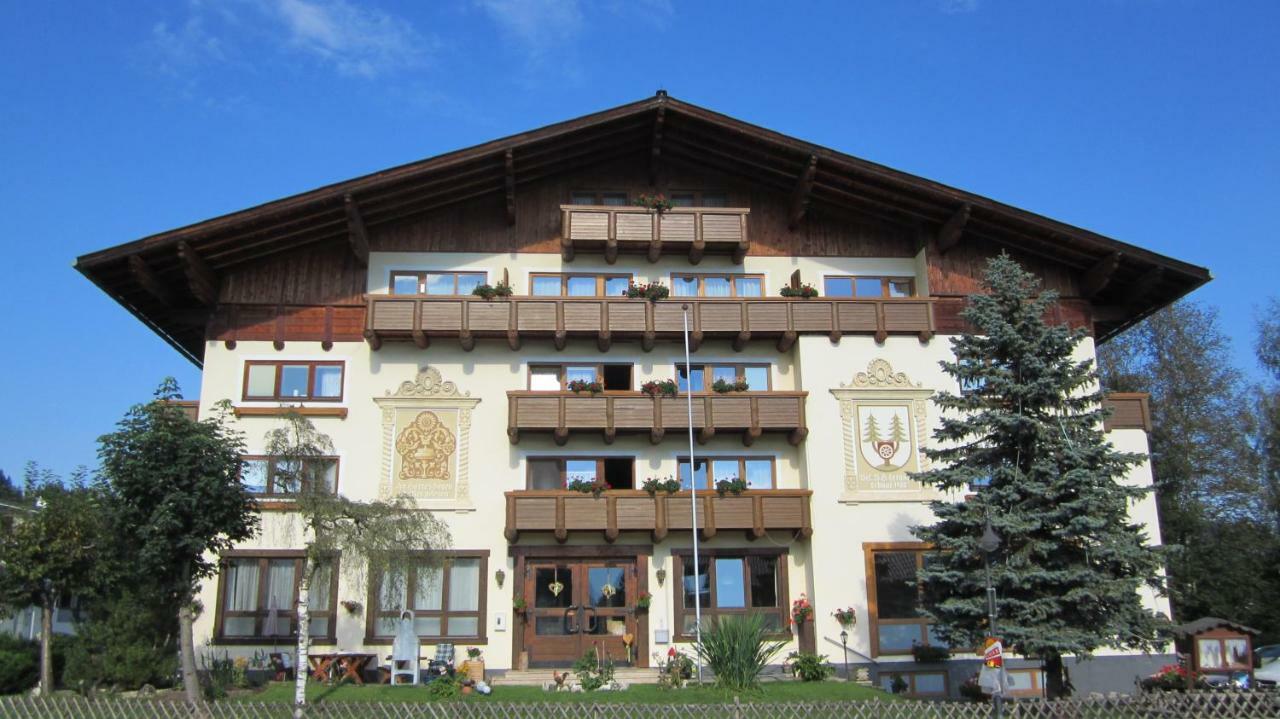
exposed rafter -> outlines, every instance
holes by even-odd
[[[971,213],[971,204],[965,203],[958,208],[939,230],[937,237],[937,248],[940,253],[945,253],[959,244]]]
[[[788,223],[789,229],[795,230],[808,212],[812,197],[813,186],[817,171],[818,159],[816,155],[811,154],[804,168],[798,177],[792,200]]]
[[[1101,259],[1085,272],[1080,283],[1080,295],[1085,298],[1093,298],[1108,286],[1118,266],[1122,256],[1120,252],[1114,252]]]
[[[163,305],[174,305],[172,294],[167,286],[160,281],[148,263],[138,255],[131,255],[128,259],[129,266],[131,274],[138,285]]]
[[[656,111],[652,137],[649,168],[649,185],[657,187],[661,166],[661,156],[664,124],[666,110],[665,106],[659,106]]]
[[[504,156],[505,173],[506,222],[509,226],[514,225],[516,220],[515,183],[515,174],[513,150],[507,149]]]
[[[193,250],[187,242],[182,241],[177,244],[177,252],[192,295],[202,304],[212,307],[217,304],[219,283],[217,275],[212,271],[202,257]]]
[[[364,223],[357,203],[354,197],[349,193],[344,196],[344,202],[347,216],[348,234],[350,246],[355,257],[361,265],[367,267],[369,260],[369,243]]]

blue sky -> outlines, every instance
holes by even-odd
[[[1113,0],[1026,3],[1009,0],[911,0],[823,3],[524,0],[159,0],[106,2],[9,2],[0,7],[0,206],[5,228],[5,331],[0,389],[6,416],[0,436],[0,468],[15,475],[29,459],[62,472],[95,461],[95,439],[170,373],[192,397],[200,391],[198,371],[70,268],[77,255],[350,177],[649,96],[660,87],[684,100],[1210,267],[1218,279],[1194,296],[1221,308],[1240,366],[1251,372],[1252,317],[1275,275],[1280,162],[1280,2]]]

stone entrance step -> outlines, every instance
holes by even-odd
[[[493,677],[491,681],[494,685],[519,686],[543,686],[554,682],[553,675],[568,675],[564,682],[565,686],[577,685],[577,680],[570,667],[556,669],[542,668],[509,671],[502,675]],[[658,680],[658,670],[649,668],[619,667],[615,671],[614,679],[623,684],[656,684]]]

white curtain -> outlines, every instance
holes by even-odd
[[[450,573],[449,611],[477,611],[479,607],[479,560],[474,558],[454,559]]]
[[[332,566],[325,564],[316,567],[309,590],[308,605],[309,609],[315,611],[327,611],[332,609],[330,593],[332,577]]]
[[[720,277],[706,277],[704,280],[704,294],[708,297],[728,297],[731,293],[731,286],[728,279]]]
[[[228,562],[226,572],[225,609],[229,611],[252,611],[257,609],[258,583],[258,561],[253,559],[235,559]]]
[[[414,609],[422,611],[441,611],[442,589],[442,569],[438,567],[423,567],[418,568],[416,573],[417,579],[414,594]]]
[[[382,574],[379,591],[379,612],[391,612],[400,611],[407,608],[407,587],[400,572],[384,571]]]
[[[291,558],[287,560],[270,560],[268,568],[268,606],[276,608],[275,627],[264,627],[265,634],[277,636],[289,634],[290,622],[293,607],[295,563]]]

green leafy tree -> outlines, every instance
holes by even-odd
[[[291,412],[280,426],[267,433],[265,440],[266,452],[274,466],[277,480],[295,494],[296,510],[305,547],[304,573],[300,576],[296,611],[297,641],[295,700],[295,717],[303,717],[306,700],[306,688],[309,647],[309,595],[315,579],[330,572],[330,560],[341,552],[342,573],[359,581],[373,576],[391,583],[382,593],[394,596],[407,578],[409,567],[441,562],[441,552],[452,543],[447,526],[424,510],[416,509],[411,498],[397,497],[387,501],[360,502],[343,497],[326,484],[326,459],[334,454],[333,442],[306,418]]]
[[[35,509],[24,512],[0,538],[0,599],[9,611],[34,605],[40,608],[41,621],[39,682],[42,692],[49,693],[56,687],[53,672],[53,617],[59,600],[87,590],[93,583],[104,556],[111,551],[101,494],[84,484],[84,474],[77,474],[67,486],[50,473],[32,464],[27,469],[25,496],[35,499]]]
[[[1147,492],[1119,481],[1141,457],[1115,451],[1102,434],[1102,413],[1092,361],[1075,358],[1084,331],[1046,324],[1044,318],[1056,295],[1038,291],[1039,282],[1006,255],[991,259],[983,276],[986,293],[972,296],[962,316],[976,329],[951,340],[955,360],[941,363],[945,371],[973,391],[958,395],[944,391],[933,398],[943,413],[929,455],[938,468],[915,475],[920,482],[952,492],[985,480],[975,499],[931,503],[937,523],[912,529],[918,537],[941,550],[922,570],[925,605],[942,638],[953,646],[976,646],[991,630],[986,617],[984,554],[978,543],[988,520],[1004,541],[990,574],[997,591],[998,634],[1014,652],[1042,660],[1049,696],[1067,695],[1063,655],[1087,656],[1101,647],[1154,648],[1159,619],[1141,603],[1140,588],[1161,586],[1161,559],[1140,526],[1129,521],[1128,506]]]
[[[199,582],[216,574],[215,556],[254,535],[259,524],[253,500],[239,480],[240,457],[244,450],[243,437],[226,425],[225,409],[202,421],[192,421],[174,401],[182,398],[176,381],[167,377],[157,390],[153,401],[134,406],[118,424],[115,432],[100,437],[99,455],[104,483],[121,544],[136,574],[147,577],[163,598],[178,606],[180,657],[187,700],[195,703],[200,697],[192,635],[193,603]]]

